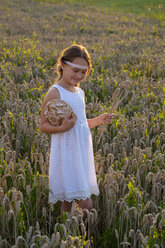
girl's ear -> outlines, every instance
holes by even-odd
[[[65,65],[65,64],[61,62],[61,68],[64,69]]]

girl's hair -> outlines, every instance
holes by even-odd
[[[87,75],[88,75],[90,71],[91,67],[91,58],[86,48],[81,45],[79,45],[75,44],[63,50],[60,57],[59,57],[57,65],[57,71],[58,77],[57,82],[61,79],[63,74],[63,70],[61,66],[61,63],[64,63],[65,65],[65,60],[71,62],[73,62],[74,59],[78,57],[80,57],[86,60],[88,64],[88,68],[86,76]]]

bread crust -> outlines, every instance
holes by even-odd
[[[45,107],[44,112],[45,117],[52,125],[59,126],[61,125],[63,120],[67,117],[68,114],[70,114],[70,118],[72,118],[74,117],[74,113],[73,110],[69,104],[64,101],[60,99],[55,99],[53,100],[48,102]]]

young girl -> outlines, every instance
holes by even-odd
[[[90,129],[102,124],[109,124],[112,118],[112,114],[104,114],[92,119],[87,119],[85,113],[85,100],[84,91],[78,86],[79,82],[86,78],[90,71],[91,65],[91,59],[87,50],[82,45],[73,45],[63,51],[58,61],[57,68],[59,76],[57,83],[51,86],[43,101],[42,108],[40,130],[51,135],[51,148],[50,155],[49,178],[49,186],[50,190],[49,197],[49,202],[55,203],[59,200],[62,202],[61,207],[61,215],[64,210],[70,213],[73,199],[77,203],[80,208],[86,208],[89,210],[93,208],[91,196],[93,194],[98,195],[99,191],[96,178],[91,134]],[[60,126],[55,126],[51,125],[44,115],[44,110],[46,103],[54,99],[61,99],[68,103],[72,108],[75,114],[72,118],[69,114],[66,119],[65,118]]]

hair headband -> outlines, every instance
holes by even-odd
[[[68,61],[64,60],[64,64],[65,63],[75,68],[80,69],[87,70],[88,68],[88,66],[84,66],[72,63]]]

